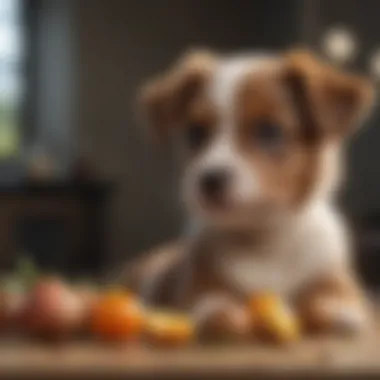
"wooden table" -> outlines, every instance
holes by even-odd
[[[364,373],[380,379],[380,329],[376,329],[367,336],[357,339],[315,339],[299,343],[291,347],[265,347],[256,345],[241,347],[199,347],[165,350],[150,347],[134,346],[125,347],[107,346],[92,342],[76,342],[58,346],[14,341],[2,342],[0,346],[0,379],[5,379],[10,374],[22,378],[34,377],[40,379],[44,378],[51,379],[59,377],[82,378],[111,378],[115,377],[129,379],[137,378],[208,379],[233,379],[265,377],[288,377],[293,379],[306,374],[313,378],[349,377],[356,378]]]
[[[60,378],[81,379],[87,378],[153,379],[153,378],[182,380],[193,379],[230,379],[285,378],[296,379],[305,377],[314,379],[351,378],[357,380],[365,378],[380,379],[380,309],[376,301],[374,310],[376,318],[373,327],[360,337],[311,337],[289,346],[267,346],[257,343],[242,345],[197,346],[167,349],[152,347],[139,343],[124,345],[111,345],[94,341],[79,341],[54,344],[11,338],[0,340],[0,379],[19,378],[56,379]]]

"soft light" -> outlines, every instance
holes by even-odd
[[[340,28],[335,27],[327,31],[323,39],[322,44],[323,49],[326,55],[331,59],[339,63],[346,63],[353,60],[356,55],[358,50],[357,41],[353,33],[348,30],[344,28],[338,27]]]

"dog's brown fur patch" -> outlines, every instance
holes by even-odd
[[[201,51],[197,51],[188,54],[184,57],[172,68],[166,73],[144,86],[140,94],[139,102],[148,118],[149,123],[153,126],[155,134],[159,139],[167,136],[170,130],[181,124],[186,108],[190,102],[200,90],[207,79],[214,66],[216,59],[214,55],[208,52]]]

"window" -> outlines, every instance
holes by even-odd
[[[22,6],[23,0],[1,0],[0,3],[0,159],[9,158],[18,154],[20,146],[20,132],[21,108],[23,97],[24,88],[23,67],[23,58],[24,48],[23,43]]]

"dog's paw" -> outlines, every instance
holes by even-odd
[[[359,303],[336,297],[322,297],[314,301],[312,309],[309,313],[307,323],[313,330],[321,332],[332,332],[342,334],[356,334],[365,332],[370,325],[370,319],[365,309]]]
[[[243,341],[249,339],[251,332],[251,319],[247,308],[240,304],[230,297],[222,295],[208,295],[199,300],[196,304],[193,310],[193,315],[196,322],[198,336],[201,341]]]

